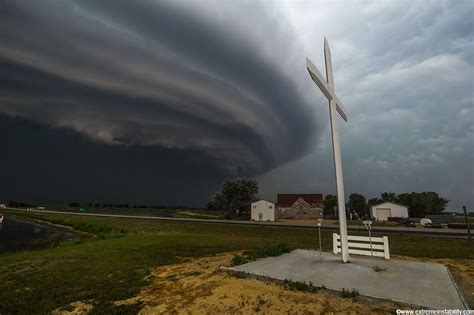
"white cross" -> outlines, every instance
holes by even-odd
[[[307,57],[306,60],[307,69],[312,79],[329,101],[331,127],[334,159],[336,182],[337,188],[338,208],[341,242],[341,250],[343,262],[347,262],[349,258],[347,234],[347,229],[345,203],[343,179],[341,155],[339,137],[336,121],[336,110],[347,123],[347,115],[344,107],[335,94],[331,56],[331,54],[327,40],[324,37],[324,46],[326,73],[327,81],[325,79],[313,63]]]

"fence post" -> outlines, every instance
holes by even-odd
[[[333,253],[336,254],[338,253],[337,248],[337,233],[333,233]]]
[[[384,255],[384,258],[388,260],[390,259],[389,249],[389,245],[388,238],[387,236],[383,236]]]

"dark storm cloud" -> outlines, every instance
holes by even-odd
[[[200,3],[137,1],[45,1],[39,2],[3,1],[0,10],[1,64],[0,113],[32,120],[54,127],[70,128],[99,142],[118,145],[143,145],[185,150],[194,150],[215,160],[218,165],[233,169],[246,169],[258,173],[299,156],[306,151],[306,145],[315,131],[304,100],[298,93],[297,85],[278,61],[278,56],[285,56],[285,51],[269,52],[268,42],[273,42],[271,49],[285,46],[291,35],[291,28],[282,29],[281,25],[264,7],[257,5],[239,5],[240,18],[236,18],[232,4],[223,5],[214,15],[199,9]],[[256,22],[254,33],[248,33]]]
[[[90,115],[95,115],[95,108],[88,105],[92,101],[100,104],[103,111],[107,111],[110,115],[99,123],[107,130],[108,119],[120,120],[124,131],[116,136],[112,134],[97,134],[91,135],[101,142],[131,145],[147,143],[152,144],[155,140],[157,130],[150,130],[140,121],[122,120],[122,116],[134,115],[137,111],[147,115],[167,118],[171,123],[178,120],[192,126],[201,126],[203,130],[195,130],[195,137],[199,131],[201,137],[212,136],[217,133],[222,141],[232,142],[241,137],[248,138],[247,142],[265,163],[272,164],[273,160],[268,151],[264,151],[265,144],[261,143],[262,139],[250,129],[236,124],[221,125],[195,117],[187,113],[183,113],[159,103],[153,99],[99,89],[72,81],[60,79],[25,65],[13,64],[0,58],[0,66],[4,71],[0,76],[0,81],[5,89],[11,89],[11,93],[4,93],[7,99],[13,99],[17,97],[14,91],[28,91],[28,95],[21,100],[25,103],[15,102],[15,109],[26,107],[30,114],[28,118],[37,117],[54,126],[59,121],[65,117],[74,116],[77,112],[80,116],[85,110]],[[162,133],[174,137],[184,131],[178,130],[171,125],[164,125]],[[44,98],[44,91],[52,91],[48,97]],[[186,149],[186,143],[185,139],[179,148]],[[37,107],[29,108],[33,102],[38,102]],[[79,117],[85,120],[86,128],[88,122],[86,117]],[[67,99],[71,104],[63,104]],[[133,108],[129,108],[128,104],[134,104]],[[87,130],[83,131],[88,135]],[[77,106],[76,110],[73,106]]]
[[[332,52],[336,93],[348,109],[348,124],[340,122],[344,174],[347,194],[358,191],[372,197],[384,191],[398,192],[432,190],[451,200],[449,208],[458,209],[464,204],[473,209],[474,182],[473,75],[474,58],[473,23],[474,5],[472,1],[331,1],[150,1],[0,1],[0,115],[20,118],[17,123],[26,124],[23,119],[48,127],[59,137],[72,130],[92,141],[102,154],[108,150],[116,152],[151,152],[159,168],[164,162],[186,186],[200,185],[202,176],[184,176],[179,167],[192,155],[206,170],[209,192],[226,176],[263,174],[259,179],[264,197],[272,200],[277,192],[335,192],[327,101],[310,79],[304,67],[304,57],[309,56],[324,73],[323,36],[328,36]],[[173,152],[172,159],[160,160],[159,153]],[[153,172],[152,163],[141,154],[144,163]],[[37,167],[54,173],[54,167],[42,167],[40,162]],[[179,187],[173,198],[181,200]],[[10,167],[21,171],[21,162]],[[8,135],[15,144],[16,132]],[[89,162],[91,168],[100,165]],[[109,186],[103,181],[102,190]],[[186,173],[195,174],[190,167]]]
[[[2,179],[0,183],[0,201],[7,202],[11,200],[45,203],[67,203],[74,201],[101,203],[105,202],[156,205],[192,206],[203,205],[214,192],[224,177],[229,175],[228,170],[216,167],[213,161],[202,155],[199,151],[170,149],[154,146],[114,146],[91,142],[76,132],[62,129],[51,129],[37,123],[0,116],[0,142],[3,148],[1,154],[0,172]]]

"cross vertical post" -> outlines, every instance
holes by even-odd
[[[332,141],[337,193],[338,205],[338,211],[341,240],[341,246],[342,262],[348,262],[349,258],[346,215],[342,167],[341,154],[339,136],[336,120],[336,113],[337,111],[346,122],[347,120],[347,115],[344,107],[335,94],[331,55],[328,43],[325,37],[324,42],[324,46],[326,73],[326,81],[314,64],[306,57],[306,62],[308,71],[312,79],[328,99],[329,103]]]

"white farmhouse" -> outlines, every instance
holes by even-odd
[[[385,202],[371,206],[371,215],[373,219],[380,221],[387,221],[389,217],[407,218],[409,217],[408,212],[408,207],[403,205],[391,202]]]
[[[261,200],[251,204],[251,220],[254,221],[275,221],[277,220],[277,216],[276,209],[274,203],[263,200]]]

